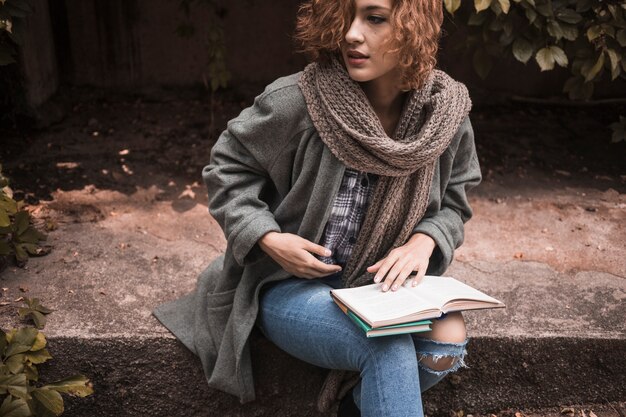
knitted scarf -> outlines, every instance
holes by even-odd
[[[338,159],[350,168],[379,175],[367,212],[353,251],[343,273],[343,280],[346,288],[372,283],[372,277],[365,269],[384,257],[393,249],[406,243],[417,223],[424,214],[429,201],[429,193],[437,159],[445,151],[472,106],[466,87],[439,70],[434,70],[423,87],[412,91],[405,102],[397,128],[391,138],[385,133],[380,121],[358,83],[352,80],[343,65],[335,58],[327,63],[311,63],[305,69],[299,82],[311,118],[321,139]],[[333,370],[327,376],[318,399],[318,410],[328,411],[359,380],[356,372]]]
[[[321,139],[338,159],[352,169],[380,175],[368,205],[367,213],[349,260],[342,273],[344,286],[351,287],[372,283],[372,275],[366,272],[366,268],[383,258],[393,249],[406,243],[417,223],[424,214],[429,201],[429,193],[437,159],[445,151],[472,106],[466,87],[439,70],[434,70],[422,89],[411,91],[406,101],[393,137],[389,138],[359,84],[351,79],[346,68],[334,57],[327,63],[312,63],[306,67],[299,81],[307,106],[308,112]]]

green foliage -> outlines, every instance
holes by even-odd
[[[490,72],[496,59],[509,54],[526,65],[532,58],[542,71],[551,70],[558,66],[570,69],[571,76],[566,82],[563,89],[572,100],[588,100],[593,94],[594,84],[606,75],[612,81],[626,79],[626,3],[622,0],[512,0],[474,0],[474,7],[467,19],[469,35],[465,46],[473,50],[473,63],[475,71],[484,79]],[[461,0],[443,0],[446,10],[453,14],[460,8]]]
[[[0,0],[0,65],[7,65],[15,62],[15,56],[16,54],[15,45],[21,46],[23,44],[24,24],[24,20],[33,10],[29,3],[25,0]]]
[[[18,265],[22,265],[27,261],[29,256],[40,256],[48,253],[50,249],[40,246],[40,242],[46,240],[46,235],[40,232],[31,225],[31,220],[30,213],[22,208],[24,203],[15,201],[12,197],[12,192],[8,185],[8,180],[2,176],[2,168],[0,164],[0,256],[15,256]]]
[[[44,363],[53,358],[46,348],[47,343],[45,335],[35,328],[31,327],[23,327],[18,329],[12,329],[8,332],[0,331],[0,398],[2,402],[0,406],[0,417],[49,417],[62,415],[64,408],[64,402],[61,393],[82,397],[93,394],[93,388],[89,380],[84,375],[76,375],[45,385],[38,384],[39,374],[36,365]],[[36,307],[36,311],[52,311],[40,305],[37,299],[26,299],[26,303],[31,310]]]

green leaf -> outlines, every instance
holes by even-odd
[[[526,64],[531,57],[533,53],[533,49],[532,44],[523,38],[518,38],[513,42],[512,49],[513,54],[517,60],[525,64]]]
[[[47,236],[37,230],[33,226],[29,226],[26,230],[18,235],[18,240],[21,242],[36,244],[40,241],[43,241],[47,239]]]
[[[480,12],[487,9],[491,6],[492,0],[474,0],[474,4],[476,12]]]
[[[28,259],[28,254],[25,249],[21,244],[17,244],[15,245],[14,246],[16,259],[20,262],[26,262]]]
[[[535,10],[531,9],[526,9],[525,12],[526,17],[528,20],[530,24],[534,23],[537,17],[537,13]]]
[[[626,47],[626,30],[622,29],[620,29],[616,34],[616,39],[620,45],[622,47]]]
[[[10,356],[5,362],[10,372],[15,375],[22,372],[24,368],[25,356],[24,354],[15,354],[17,355]]]
[[[556,46],[549,46],[550,50],[552,51],[552,55],[555,61],[559,66],[563,67],[567,67],[568,63],[568,59],[565,53],[560,47]]]
[[[46,346],[47,342],[45,336],[42,332],[38,332],[33,345],[30,351],[36,352],[42,349]]]
[[[612,70],[618,68],[619,68],[620,58],[617,52],[612,49],[608,48],[607,49],[606,51],[609,56],[610,61]]]
[[[557,19],[567,23],[575,24],[579,23],[582,19],[582,16],[578,13],[571,9],[565,8],[557,11],[555,15]]]
[[[27,384],[27,380],[25,374],[21,373],[16,375],[0,375],[0,394],[5,394],[9,393],[20,398],[28,398]]]
[[[579,32],[577,26],[573,25],[565,24],[561,24],[563,25],[560,25],[563,35],[564,38],[570,41],[575,41],[578,37]]]
[[[485,50],[481,48],[476,50],[473,56],[473,65],[475,70],[479,76],[483,79],[485,79],[491,70],[493,65],[492,58],[487,54]]]
[[[599,25],[595,25],[589,27],[586,33],[587,37],[590,42],[602,35],[602,30],[600,26]]]
[[[503,12],[506,14],[508,14],[510,7],[510,1],[508,0],[498,0],[499,3]]]
[[[35,342],[38,334],[39,333],[37,329],[30,327],[24,327],[16,330],[11,340],[7,349],[6,355],[9,356],[16,354],[25,352],[31,349]]]
[[[461,0],[444,0],[444,5],[446,9],[450,14],[454,14],[455,11],[458,10],[461,4]]]
[[[467,22],[468,26],[482,26],[488,18],[488,14],[486,13],[472,13],[469,18]]]
[[[539,65],[542,71],[553,70],[555,61],[552,51],[549,47],[545,47],[536,52],[535,57],[536,61]]]
[[[52,413],[57,416],[64,412],[64,405],[63,400],[61,396],[57,391],[43,388],[39,388],[32,391],[32,396],[39,404]]]
[[[26,352],[24,355],[25,359],[29,361],[33,364],[40,364],[52,359],[52,357],[49,352],[45,349],[43,349],[33,352]]]
[[[31,417],[32,415],[29,407],[25,400],[20,398],[16,398],[16,399],[11,396],[7,396],[4,400],[0,406],[0,416],[5,417]]]
[[[552,20],[547,23],[546,29],[551,36],[555,37],[557,41],[564,37],[564,34],[559,23],[553,20]]]
[[[600,72],[604,64],[605,59],[605,55],[602,51],[595,64],[588,70],[584,73],[585,77],[585,82],[588,82],[595,78]]]
[[[15,230],[18,235],[24,233],[29,226],[29,213],[26,211],[20,211],[15,215],[14,219],[16,230]]]
[[[85,397],[93,393],[93,388],[91,383],[88,378],[82,375],[76,375],[71,377],[65,378],[61,380],[51,384],[45,385],[43,388],[51,389],[61,393],[67,393],[74,396]]]
[[[0,227],[6,227],[10,225],[10,219],[6,211],[2,208],[0,208]]]
[[[24,370],[24,372],[26,376],[29,381],[37,381],[39,376],[38,373],[37,369],[34,365],[30,364],[26,364]]]

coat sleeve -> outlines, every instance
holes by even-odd
[[[266,92],[256,98],[252,106],[243,110],[239,116],[228,122],[227,129],[222,133],[211,151],[210,164],[203,169],[203,179],[208,189],[209,199],[209,211],[221,227],[236,261],[241,265],[249,264],[259,259],[263,254],[256,242],[265,234],[271,231],[281,232],[281,228],[274,218],[270,205],[276,198],[273,185],[269,173],[274,162],[280,157],[281,151],[298,130],[299,121],[289,94],[285,94],[284,89],[298,87],[284,87],[277,91]]]
[[[467,199],[467,192],[479,184],[482,178],[474,141],[474,133],[468,116],[460,126],[448,149],[439,162],[439,175],[437,187],[432,187],[429,205],[424,216],[414,229],[414,233],[423,233],[429,235],[436,242],[437,246],[431,257],[427,274],[442,275],[452,261],[455,249],[463,243],[464,235],[464,224],[472,217],[472,210]]]

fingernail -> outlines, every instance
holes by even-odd
[[[382,287],[382,291],[387,291],[389,288],[390,287],[386,284],[385,283]]]
[[[392,288],[393,291],[396,291],[398,289],[398,285],[396,284],[394,284]]]
[[[331,251],[327,249],[325,252],[325,256],[331,256]]]
[[[380,278],[381,279],[379,276],[375,276],[374,281],[376,283],[380,282]]]
[[[417,286],[417,281],[415,280],[412,281],[412,285],[413,287]]]

